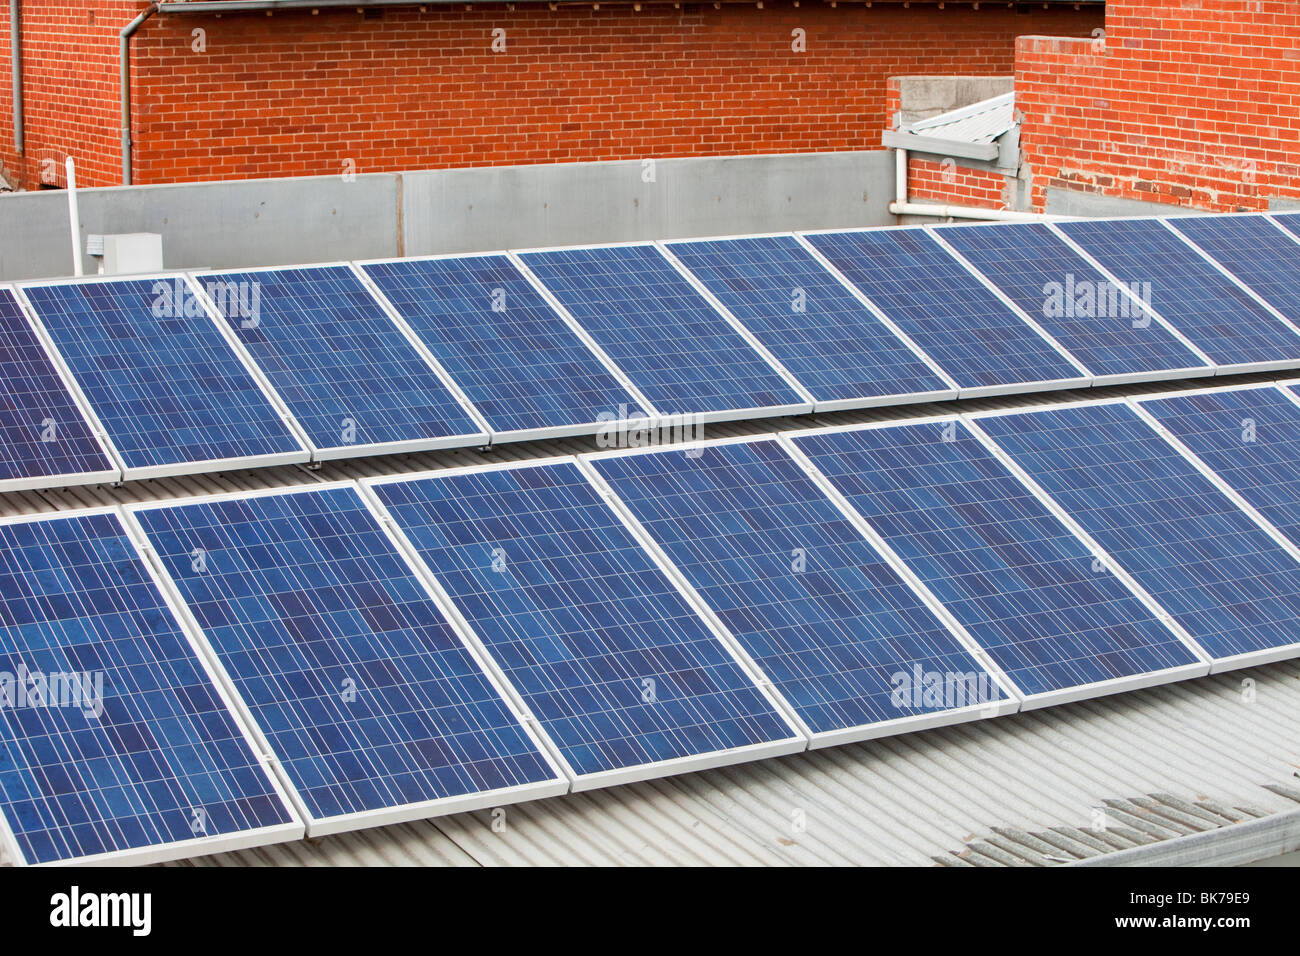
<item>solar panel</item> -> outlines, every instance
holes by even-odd
[[[978,423],[1038,483],[1210,654],[1218,670],[1293,654],[1300,634],[1300,564],[1126,405],[1111,403],[1068,407],[1043,412],[979,418]]]
[[[549,250],[523,253],[518,257],[624,372],[661,415],[711,414],[712,419],[807,412],[810,406],[652,244],[638,245]]]
[[[22,311],[11,289],[0,288],[0,491],[113,481],[120,477]]]
[[[1159,377],[1185,377],[1189,374],[1209,374],[1213,368],[1086,260],[1043,223],[1018,223],[993,225],[938,227],[936,232],[1087,367],[1104,384]]]
[[[362,264],[366,273],[487,420],[495,441],[590,433],[603,415],[610,419],[647,417],[634,398],[526,279],[506,255],[491,255],[397,260]]]
[[[1287,230],[1280,229],[1266,218],[1252,215],[1236,216],[1180,216],[1169,220],[1169,224],[1190,239],[1287,318],[1293,321],[1300,321],[1300,244]]]
[[[20,863],[147,863],[300,838],[303,830],[178,623],[160,590],[115,513],[104,509],[37,519],[0,522],[0,829],[12,861]]]
[[[813,733],[813,746],[823,746],[1003,711],[1008,700],[1004,691],[776,441],[764,440],[658,452],[592,456],[594,466]]]
[[[489,469],[372,485],[374,491],[486,647],[493,659],[578,777],[577,789],[802,750],[807,742],[785,720],[571,461],[557,464]]]
[[[1058,519],[961,424],[950,420],[902,426],[839,430],[796,437],[794,441],[1027,696],[1027,707],[1188,676],[1187,667],[1206,670],[1190,649],[1109,570],[1095,562],[1095,554]]]
[[[200,274],[197,278],[306,433],[319,459],[485,444],[489,438],[347,265]]]
[[[816,399],[818,410],[861,406],[910,396],[929,399],[956,398],[956,390],[938,375],[790,234],[667,244],[668,248],[725,307],[768,348]]]
[[[1300,237],[1300,213],[1272,213],[1271,216],[1276,222],[1289,232]]]
[[[1037,383],[1086,384],[1083,373],[1001,301],[926,232],[919,229],[878,229],[854,232],[806,234],[805,238],[896,324],[962,388],[964,394],[1017,390]]]
[[[305,809],[308,835],[313,836],[564,792],[567,787],[463,643],[352,485],[324,485],[292,493],[217,498],[180,505],[133,507],[134,514]]]
[[[1274,365],[1300,364],[1300,337],[1222,274],[1158,220],[1126,219],[1122,220],[1079,220],[1053,224],[1092,256],[1119,281],[1137,289],[1149,305],[1219,365],[1232,368],[1262,363]]]
[[[1204,462],[1222,480],[1254,507],[1267,521],[1300,546],[1300,412],[1300,408],[1273,384],[1245,389],[1226,389],[1142,401],[1139,405]]]
[[[173,277],[78,281],[21,287],[123,463],[127,480],[248,466],[305,462],[309,457],[260,386],[204,310],[183,278]]]

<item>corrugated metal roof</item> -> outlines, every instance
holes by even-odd
[[[1014,110],[1014,93],[1006,93],[923,120],[901,126],[900,132],[952,141],[989,144],[1012,128],[1015,123]]]

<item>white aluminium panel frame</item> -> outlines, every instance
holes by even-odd
[[[149,466],[130,467],[86,395],[77,378],[25,292],[25,288],[85,284],[106,284],[120,282],[163,282],[183,285],[206,311],[206,304],[190,274],[181,271],[112,277],[90,276],[48,281],[32,280],[15,285],[20,302],[79,403],[85,408],[113,458],[121,466],[121,482],[304,463],[310,461],[310,456],[295,425],[284,414],[278,397],[268,390],[258,371],[249,365],[242,351],[231,348],[232,357],[254,382],[298,447],[298,451],[220,459],[196,460]],[[222,339],[230,349],[228,337],[223,334]]]
[[[1179,339],[1212,364],[1216,376],[1267,372],[1300,368],[1300,359],[1252,363],[1223,364],[1215,362],[1198,346],[1153,306],[1137,297],[1120,278],[1100,263],[1097,259],[1075,240],[1058,227],[1057,222],[1047,222],[1048,228],[1108,279],[1120,288],[1123,294],[1138,304],[1179,337]],[[1231,282],[1241,288],[1293,331],[1297,330],[1248,288],[1209,257],[1182,234],[1169,225],[1165,216],[1124,216],[1122,221],[1151,221],[1158,222],[1178,239],[1186,243],[1216,271],[1220,272]],[[1121,221],[1109,219],[1100,221]]]
[[[923,393],[897,393],[856,398],[819,400],[771,351],[729,308],[725,306],[674,252],[673,246],[692,243],[738,241],[747,239],[790,238],[806,253],[810,254],[818,267],[830,273],[829,278],[842,284],[842,279],[829,269],[824,259],[793,232],[776,232],[660,241],[655,243],[669,260],[711,304],[721,314],[775,367],[791,382],[805,399],[812,403],[814,414],[845,410],[946,401],[958,398],[958,388],[891,322],[884,320],[878,312],[850,289],[850,295],[892,336],[938,377],[952,387]]]
[[[1300,549],[1285,542],[1285,537],[1248,505],[1192,453],[1175,438],[1135,401],[1127,397],[1112,398],[1018,409],[1006,409],[968,414],[962,417],[990,446],[1000,448],[993,439],[978,429],[977,420],[1019,414],[1029,415],[1095,405],[1121,405],[1131,410],[1138,419],[1171,447],[1171,451],[1183,457],[1237,508],[1242,511],[1266,534],[1293,557],[1300,561]],[[1144,590],[1120,564],[1099,548],[1106,567],[1125,580],[1136,594],[1149,598],[1151,606],[1161,608],[1163,621],[1209,665],[1208,673],[1215,674],[1243,667],[1255,666],[1300,655],[1300,643],[1224,657],[1214,657]],[[1007,460],[1022,482],[1077,529],[1076,535],[1090,541],[1088,534],[1007,454]],[[1224,388],[1210,388],[1145,396],[1143,400],[1219,391],[1245,390],[1262,386],[1248,383]],[[1271,387],[1267,382],[1261,387]]]
[[[930,713],[902,717],[830,731],[813,732],[798,715],[797,711],[724,624],[710,604],[675,565],[662,547],[593,466],[594,461],[628,455],[687,451],[727,445],[773,441],[802,468],[818,490],[830,500],[866,541],[937,618],[940,624],[953,629],[946,612],[916,588],[915,580],[895,563],[892,551],[880,547],[854,513],[848,513],[817,474],[810,472],[798,452],[792,453],[785,433],[705,440],[664,447],[598,452],[578,456],[583,469],[642,544],[663,566],[670,569],[675,581],[697,610],[723,636],[737,657],[745,662],[762,686],[769,687],[809,740],[808,749],[820,749],[1013,713],[1021,709],[1022,695],[994,663],[985,664],[983,651],[971,653],[1007,695],[1006,699],[981,703]],[[953,631],[960,644],[971,650],[958,632]]]
[[[189,627],[193,630],[214,673],[218,674],[226,691],[277,774],[304,824],[307,838],[413,821],[559,795],[569,791],[569,783],[536,733],[512,703],[510,696],[483,664],[476,651],[450,619],[446,622],[495,690],[555,776],[551,779],[527,784],[321,818],[313,817],[210,640],[182,599],[177,585],[158,561],[158,576],[167,584]],[[122,508],[129,522],[137,529],[145,550],[157,559],[137,516],[138,512],[207,503],[345,489],[351,490],[372,517],[432,601],[441,607],[420,569],[414,565],[389,526],[380,521],[357,481],[334,481],[308,485],[219,494],[127,505]]]
[[[1271,538],[1296,561],[1300,564],[1300,547],[1269,521],[1236,490],[1144,407],[1149,402],[1153,403],[1165,399],[1205,394],[1269,389],[1281,392],[1285,398],[1300,407],[1300,399],[1278,383],[1250,383],[1218,388],[1211,388],[1123,399],[1125,403],[1148,425],[1218,490],[1250,518]],[[1292,644],[1213,659],[1211,672],[1216,673],[1265,664],[1300,656],[1300,635]]]
[[[915,225],[806,230],[794,233],[833,275],[879,316],[887,318],[887,313],[850,279],[814,247],[807,237],[832,234],[910,231],[921,231],[933,239],[933,234],[924,223]],[[1091,373],[1072,379],[1064,379],[1018,382],[984,386],[961,387],[948,372],[943,371],[943,377],[958,387],[958,399],[966,399],[1090,387],[1093,380]],[[1077,370],[1084,368],[1044,331],[1030,320],[1026,325]],[[977,272],[973,272],[962,259],[954,257],[949,247],[944,243],[936,242],[939,248],[982,285],[988,286]],[[927,362],[937,369],[941,367],[914,345],[914,350],[926,358]],[[1018,319],[1025,323],[1024,313],[1014,307],[1009,310]],[[904,334],[893,321],[889,320],[890,325],[901,338]],[[992,290],[1002,304],[1007,305],[1007,300],[998,291]]]
[[[6,292],[10,293],[22,317],[70,398],[74,407],[94,440],[96,447],[113,468],[100,471],[37,476],[0,480],[0,492],[39,490],[108,483],[113,484],[122,482],[122,465],[120,459],[110,447],[103,426],[89,407],[81,390],[71,378],[69,370],[43,328],[33,317],[33,313],[24,297],[11,284],[0,284],[0,297]]]
[[[19,849],[16,838],[0,811],[0,842],[15,865],[48,867],[57,866],[142,866],[204,855],[234,851],[302,839],[307,830],[288,792],[270,767],[267,752],[255,737],[248,722],[214,670],[180,606],[143,546],[134,526],[118,505],[0,518],[0,525],[5,525],[105,515],[113,516],[168,610],[172,620],[244,741],[291,822],[235,832],[45,863],[29,864]]]
[[[1101,387],[1212,376],[1216,373],[1216,366],[1181,334],[1160,317],[1146,304],[1115,283],[1128,300],[1151,320],[1168,332],[1188,351],[1190,357],[1201,359],[1203,365],[1164,369],[1153,369],[1142,372],[1099,374],[1087,369],[1081,361],[1075,362],[1078,367],[1083,368],[1092,376],[1092,387]],[[925,224],[925,228],[991,291],[1035,327],[1039,325],[1025,310],[1012,301],[995,281],[942,238],[942,232],[958,229],[996,228],[1001,226],[1032,225],[1032,223],[974,222],[970,223]],[[1067,356],[1072,354],[1044,328],[1042,332]],[[1087,265],[1098,269],[1098,264],[1089,257],[1084,257]],[[1111,277],[1102,270],[1099,274],[1109,282]],[[1052,236],[1060,240],[1060,233],[1052,231]],[[1078,250],[1071,246],[1071,251],[1078,254]]]
[[[959,640],[983,666],[1013,689],[1023,712],[1205,675],[1209,672],[1208,658],[1171,620],[1168,614],[1128,578],[1088,536],[1033,484],[1026,482],[1020,470],[1008,463],[1006,454],[990,444],[985,434],[970,426],[970,416],[953,414],[900,421],[877,422],[819,428],[784,435],[810,470],[814,470],[844,510],[874,538],[880,539],[879,549],[889,554],[913,588],[940,617]],[[1025,692],[996,663],[989,652],[965,628],[910,567],[885,541],[868,521],[796,445],[793,440],[804,435],[828,434],[904,427],[922,424],[941,425],[949,423],[965,427],[1042,505],[1108,569],[1202,662],[1032,694]],[[1069,403],[1068,408],[1081,403]]]
[[[346,268],[420,359],[449,391],[463,411],[481,430],[477,432],[396,442],[325,446],[317,446],[257,363],[251,352],[240,342],[241,350],[258,370],[277,403],[294,422],[295,430],[310,451],[312,462],[461,448],[486,447],[492,440],[479,414],[436,362],[431,363],[428,351],[404,322],[394,318],[386,303],[377,299],[370,284],[348,260],[320,263],[197,271],[189,273],[193,286],[202,292],[202,299],[212,321],[222,328],[224,335],[238,339],[209,296],[201,280],[212,277],[335,268]]]
[[[505,259],[542,298],[557,320],[575,334],[594,359],[615,379],[631,399],[640,403],[643,410],[651,412],[650,406],[603,352],[582,329],[576,327],[570,316],[556,307],[549,296],[537,289],[536,281],[507,250],[359,260],[351,263],[365,283],[370,294],[384,307],[386,312],[417,341],[422,352],[427,352],[426,360],[439,369],[462,403],[474,409],[475,419],[489,436],[491,446],[515,442],[580,437],[596,434],[609,427],[614,420],[602,420],[598,417],[589,422],[525,429],[497,430],[477,408],[451,374],[444,368],[418,334],[403,317],[400,312],[365,271],[366,266],[398,263],[499,257]],[[652,422],[652,418],[619,420],[630,427],[646,427]]]
[[[695,425],[776,417],[786,417],[812,414],[813,406],[810,400],[786,405],[678,413],[665,413],[647,401],[643,408],[655,415],[654,427],[663,429],[684,425]],[[672,259],[654,241],[631,241],[627,242],[587,244],[540,248],[512,249],[509,254],[514,262],[544,295],[552,306],[572,324],[582,329],[585,340],[597,344],[592,336],[533,271],[522,257],[531,254],[586,250],[645,247],[653,250],[672,271],[680,273]],[[739,335],[770,371],[789,384],[779,367],[773,366],[765,354],[755,349],[749,336]],[[705,302],[722,323],[736,331],[726,314],[719,311],[707,297]],[[633,396],[644,397],[644,393],[634,385]],[[683,278],[698,295],[698,290],[688,277]],[[631,383],[630,377],[624,372],[620,372],[621,379]],[[802,399],[805,393],[789,385]]]
[[[572,455],[533,460],[469,466],[363,479],[360,483],[373,511],[386,523],[413,565],[418,565],[428,588],[437,595],[439,606],[468,642],[474,646],[497,683],[509,690],[511,704],[546,743],[547,750],[571,783],[571,792],[586,791],[801,752],[807,748],[810,732],[787,707],[785,702],[743,652],[739,653],[726,634],[710,617],[701,614],[672,568],[656,551],[646,548],[639,533],[613,503],[602,485],[592,481],[589,471]],[[417,548],[374,491],[375,487],[495,471],[509,471],[564,465],[572,466],[588,482],[665,577],[711,632],[790,730],[789,738],[591,773],[581,773],[571,766],[541,721],[529,708],[493,655],[434,572],[420,556]]]

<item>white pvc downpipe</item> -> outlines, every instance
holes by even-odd
[[[66,190],[68,197],[69,216],[74,268],[74,275],[79,276],[84,275],[80,237],[80,225],[75,173],[75,166],[73,158],[69,156],[66,160]]]
[[[896,165],[896,196],[889,206],[889,213],[898,216],[908,215],[1013,222],[1053,221],[1072,218],[1045,214],[943,204],[914,203],[909,201],[908,170],[908,150],[895,147]]]

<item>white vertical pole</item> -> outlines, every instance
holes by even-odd
[[[74,275],[79,276],[84,275],[80,235],[80,223],[76,189],[75,166],[73,158],[69,156],[66,160],[66,182],[68,198],[71,237],[74,267]]]

